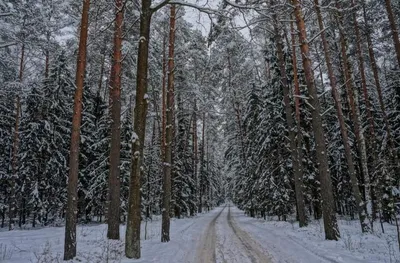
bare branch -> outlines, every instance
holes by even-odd
[[[8,13],[0,13],[0,17],[5,17],[14,15],[10,12],[6,12]]]
[[[157,11],[171,2],[170,0],[166,0],[162,1],[162,2],[158,4],[153,7],[150,8],[152,13],[158,12]]]
[[[174,4],[182,6],[189,7],[196,9],[201,12],[208,14],[215,14],[222,15],[223,13],[227,13],[228,11],[214,9],[203,6],[195,5],[197,4],[188,3],[184,1],[176,0],[171,0],[173,1],[169,1],[168,0],[169,4]]]
[[[0,48],[5,48],[10,46],[17,45],[17,42],[10,42],[8,43],[0,43]]]

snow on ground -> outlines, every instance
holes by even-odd
[[[339,222],[342,238],[337,242],[324,240],[322,221],[312,221],[307,228],[298,228],[297,223],[269,221],[247,217],[243,212],[233,206],[218,207],[212,211],[193,218],[181,219],[174,219],[171,223],[171,241],[167,243],[160,243],[161,229],[161,219],[148,222],[146,240],[144,239],[145,223],[142,224],[142,258],[138,260],[124,258],[124,242],[125,226],[121,226],[121,241],[108,241],[106,237],[106,225],[79,226],[77,231],[78,241],[78,255],[74,262],[101,263],[109,262],[122,263],[206,263],[210,262],[243,263],[249,262],[253,263],[318,263],[322,262],[353,263],[363,262],[376,263],[400,263],[400,254],[398,250],[396,230],[395,226],[385,224],[385,234],[383,234],[379,225],[375,225],[375,234],[361,234],[360,228],[357,221],[341,220]],[[64,243],[64,227],[49,227],[40,229],[5,231],[0,231],[0,262],[15,263],[53,263],[62,262],[62,255]]]
[[[352,263],[362,262],[375,263],[395,263],[400,262],[400,255],[397,243],[396,227],[388,224],[384,224],[385,234],[382,234],[380,225],[376,224],[374,227],[375,233],[371,234],[362,234],[358,221],[343,220],[339,220],[339,226],[341,233],[341,239],[338,241],[326,241],[324,237],[323,224],[321,220],[313,220],[307,228],[299,228],[297,223],[292,224],[289,222],[267,221],[260,219],[256,219],[245,216],[243,212],[236,208],[231,208],[231,212],[239,227],[250,234],[273,258],[272,262],[315,263],[325,262]]]
[[[148,221],[147,230],[147,240],[144,240],[145,224],[142,224],[142,258],[138,260],[124,258],[124,243],[121,241],[108,241],[106,237],[106,225],[87,226],[83,225],[79,226],[77,232],[78,246],[76,262],[94,263],[117,262],[125,263],[130,262],[140,263],[167,262],[175,263],[182,262],[192,262],[194,259],[194,252],[199,239],[202,232],[213,219],[223,208],[217,208],[212,211],[193,218],[179,219],[175,219],[171,220],[171,241],[167,243],[161,243],[161,220]],[[50,227],[41,229],[5,231],[0,232],[0,262],[15,263],[53,263],[62,262],[64,242],[64,227]],[[124,240],[125,232],[125,226],[122,225],[120,230],[121,236],[121,240]]]

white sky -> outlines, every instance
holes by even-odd
[[[206,36],[208,35],[210,28],[210,20],[208,14],[203,13],[193,8],[185,7],[186,13],[184,17],[186,20],[193,24],[194,27],[202,32]],[[188,3],[195,4],[199,6],[215,9],[217,9],[219,4],[224,0],[186,0]],[[239,26],[244,26],[245,24],[242,17],[240,16],[235,18],[235,23]],[[242,29],[241,32],[246,36],[250,36],[248,29]]]
[[[187,7],[185,7],[186,14],[185,14],[184,18],[188,21],[193,24],[194,28],[195,28],[199,30],[204,34],[202,35],[208,35],[210,28],[210,20],[208,15],[201,12],[193,8]],[[218,0],[187,0],[187,2],[195,4],[203,7],[212,8],[217,8],[220,1]]]

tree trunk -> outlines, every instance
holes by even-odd
[[[9,230],[13,230],[14,228],[16,213],[16,181],[18,177],[18,159],[19,135],[19,125],[21,112],[20,97],[17,93],[15,100],[15,122],[13,139],[12,162],[12,174],[10,180],[10,186],[9,209]]]
[[[297,144],[296,140],[295,127],[293,116],[292,107],[290,103],[289,86],[288,80],[286,72],[286,65],[284,57],[282,37],[281,37],[279,28],[278,27],[278,19],[275,11],[272,15],[275,37],[278,61],[280,71],[283,93],[284,97],[285,111],[286,120],[288,127],[289,139],[291,156],[293,168],[296,201],[296,205],[299,218],[299,226],[302,227],[307,225],[306,215],[305,214],[304,199],[302,185],[303,170],[301,162],[299,158],[299,149],[297,149]],[[275,6],[272,0],[271,2],[271,6]]]
[[[128,258],[140,258],[141,254],[140,247],[140,234],[141,212],[141,195],[140,190],[141,186],[140,181],[142,165],[146,123],[146,119],[148,104],[147,86],[148,70],[148,58],[150,31],[151,19],[152,12],[151,9],[151,0],[142,0],[142,8],[140,16],[140,31],[136,83],[136,100],[134,114],[134,132],[132,140],[132,159],[130,179],[129,189],[128,210],[126,233],[125,253]]]
[[[400,68],[400,42],[398,29],[395,21],[395,17],[391,6],[391,0],[385,0],[385,5],[388,16],[389,21],[392,34],[392,36],[394,44],[399,70]],[[398,88],[397,90],[397,94],[400,95],[400,91]]]
[[[164,160],[165,156],[166,133],[166,100],[167,96],[166,79],[167,72],[166,65],[167,61],[166,56],[166,36],[164,36],[163,39],[163,54],[162,75],[162,115],[161,113],[162,119],[161,142],[161,160]]]
[[[360,73],[362,90],[366,108],[367,116],[369,124],[370,137],[371,141],[371,149],[372,167],[377,168],[377,158],[378,160],[377,151],[377,139],[375,133],[375,128],[374,119],[371,110],[371,106],[368,93],[367,86],[365,70],[364,60],[362,48],[361,43],[361,36],[357,19],[356,12],[355,10],[353,13],[353,17],[356,39],[356,51],[358,59],[359,73]],[[355,4],[354,0],[352,0],[352,8],[355,8]],[[371,202],[373,200],[371,195]],[[371,213],[372,215],[372,210]]]
[[[107,238],[118,240],[119,238],[120,210],[120,161],[121,136],[120,132],[121,102],[121,85],[122,63],[122,42],[123,11],[124,13],[123,7],[124,5],[123,0],[115,0],[116,15],[115,20],[114,45],[113,60],[111,70],[109,88],[110,88],[111,116],[111,134],[110,157],[110,172],[108,180],[109,193],[108,214],[107,221],[108,225]]]
[[[205,170],[204,170],[205,150],[205,114],[203,111],[203,118],[202,137],[201,151],[200,162],[200,171],[199,175],[200,177],[199,184],[200,198],[199,196],[201,210],[201,212],[204,205],[204,202],[205,182],[204,174]]]
[[[293,79],[295,87],[295,114],[297,122],[297,132],[296,145],[297,155],[299,170],[301,169],[301,177],[299,177],[299,187],[301,191],[300,194],[296,194],[297,205],[297,209],[299,217],[299,226],[302,227],[308,225],[305,205],[303,191],[303,175],[304,169],[302,161],[303,159],[302,143],[303,139],[301,126],[300,111],[300,103],[299,99],[300,93],[300,86],[298,78],[297,62],[296,47],[295,33],[293,25],[293,22],[291,22],[292,46],[292,55],[293,67],[294,79]],[[299,209],[299,205],[302,206]]]
[[[101,97],[101,93],[102,89],[103,79],[105,64],[107,46],[107,42],[105,40],[104,43],[102,51],[101,51],[103,55],[101,60],[100,73],[99,81],[98,86],[98,95],[99,99]]]
[[[74,102],[72,126],[70,151],[69,162],[69,173],[67,191],[68,201],[67,199],[66,219],[64,252],[64,260],[72,260],[76,255],[76,236],[77,210],[77,203],[78,197],[77,190],[78,180],[79,158],[80,130],[82,114],[82,101],[86,61],[87,41],[90,0],[83,0],[79,47],[78,53],[75,85],[76,83],[76,89],[74,97]]]
[[[358,181],[350,147],[346,124],[344,119],[340,97],[337,90],[337,83],[336,79],[331,62],[331,56],[329,50],[329,46],[326,37],[320,9],[318,0],[314,0],[315,7],[320,31],[321,31],[321,38],[324,49],[324,53],[327,67],[328,71],[328,76],[330,81],[332,97],[333,97],[338,119],[339,123],[340,130],[342,138],[342,142],[344,147],[346,160],[349,171],[349,174],[352,187],[353,195],[355,199],[356,204],[358,204],[357,209],[361,226],[363,232],[369,231],[369,226],[364,211],[365,207],[358,184]]]
[[[361,118],[359,110],[358,93],[357,89],[353,85],[353,80],[351,66],[347,56],[347,40],[344,31],[342,17],[342,13],[338,11],[337,19],[338,23],[340,36],[341,54],[343,62],[343,67],[345,75],[345,84],[350,105],[354,127],[357,143],[358,148],[360,156],[361,167],[364,178],[365,204],[367,218],[371,219],[372,209],[370,189],[370,181],[368,167],[368,163],[366,151],[366,145],[364,136],[362,131],[361,122]],[[337,6],[339,11],[339,6],[337,4]],[[370,221],[372,228],[372,221]]]
[[[172,157],[172,148],[173,132],[174,124],[173,126],[174,104],[174,66],[175,32],[175,28],[176,16],[175,18],[176,9],[175,5],[171,5],[170,10],[170,23],[169,44],[168,67],[168,86],[167,97],[166,130],[166,140],[165,153],[163,165],[164,178],[163,183],[163,198],[162,221],[162,225],[161,242],[170,242],[170,213],[171,191],[171,187]]]
[[[373,149],[375,151],[376,138],[375,133],[375,126],[373,116],[371,110],[371,105],[369,99],[368,91],[367,89],[365,69],[364,62],[364,57],[361,45],[361,36],[357,19],[356,12],[353,12],[353,19],[356,36],[356,49],[359,65],[359,71],[361,76],[361,82],[366,108],[369,125],[370,133],[372,141]],[[355,8],[355,5],[354,0],[352,0],[352,8]],[[376,157],[375,154],[371,154],[375,157]]]
[[[9,208],[9,230],[13,230],[14,228],[16,212],[16,181],[18,177],[18,159],[19,137],[19,126],[21,114],[21,106],[20,97],[21,87],[16,92],[14,111],[15,109],[15,122],[13,138],[12,155],[12,164],[11,162],[12,174],[10,180],[10,187]],[[21,55],[19,69],[19,79],[20,85],[22,85],[25,57],[25,44],[23,41],[21,48]]]
[[[199,203],[198,202],[199,194],[199,186],[198,169],[197,171],[198,163],[198,147],[197,128],[197,102],[195,98],[194,103],[193,122],[193,168],[194,176],[193,180],[195,181],[195,193],[194,195],[196,199],[195,202]],[[197,211],[199,213],[201,213],[201,209],[199,204],[198,203]]]
[[[394,172],[396,174],[400,174],[400,167],[396,150],[393,140],[392,133],[389,123],[386,109],[383,98],[381,85],[379,78],[378,68],[375,57],[373,48],[373,44],[371,38],[371,28],[369,24],[365,7],[365,3],[363,1],[363,14],[366,30],[366,39],[367,37],[368,50],[371,66],[373,73],[376,89],[377,89],[378,99],[385,125],[385,129],[387,134],[388,142],[390,149],[391,156],[395,163]]]
[[[312,117],[312,123],[316,145],[317,161],[319,172],[319,177],[321,189],[321,193],[323,204],[322,210],[323,214],[325,234],[325,238],[329,240],[337,240],[340,236],[334,206],[334,199],[332,189],[332,185],[329,168],[327,154],[327,149],[325,143],[325,137],[322,122],[320,103],[319,103],[317,90],[314,84],[314,77],[312,69],[312,64],[310,58],[309,45],[307,41],[306,29],[299,0],[292,0],[298,31],[300,47],[302,54],[302,59],[307,88],[309,93],[309,102],[312,107],[311,113]]]

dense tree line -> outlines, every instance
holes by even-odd
[[[0,6],[0,196],[1,227],[31,227],[66,224],[65,260],[76,256],[76,223],[108,222],[108,239],[120,239],[119,223],[126,223],[126,257],[140,258],[140,222],[156,215],[162,216],[162,242],[169,242],[170,218],[194,216],[218,205],[227,197],[253,217],[277,216],[280,221],[295,215],[301,227],[306,227],[309,220],[323,218],[326,239],[337,240],[340,236],[336,216],[344,215],[359,219],[362,232],[371,231],[377,219],[390,222],[395,215],[400,171],[399,155],[400,139],[400,42],[398,32],[400,24],[400,6],[396,1],[324,0],[303,1],[297,0],[223,1],[213,9],[187,1],[81,1],[1,1]],[[212,18],[209,35],[205,36],[185,18],[185,8],[194,8]]]
[[[337,239],[340,235],[336,222],[336,215],[347,215],[360,220],[362,231],[370,231],[375,220],[391,221],[395,214],[394,204],[397,200],[399,167],[399,138],[398,134],[399,90],[397,76],[400,64],[396,60],[397,44],[398,10],[395,3],[370,1],[322,1],[315,0],[312,5],[303,6],[302,1],[292,1],[292,6],[284,5],[278,1],[270,1],[263,6],[256,1],[237,3],[227,2],[230,7],[244,10],[253,15],[257,25],[251,30],[253,44],[262,48],[252,48],[258,51],[258,57],[264,56],[264,63],[260,67],[264,77],[247,88],[238,104],[242,110],[235,124],[232,112],[229,128],[236,131],[229,134],[225,158],[228,162],[234,201],[252,216],[277,216],[284,221],[289,215],[296,214],[301,226],[306,226],[310,217],[324,218],[326,239]],[[242,55],[246,49],[237,46],[237,52]],[[304,22],[304,12],[310,17]],[[271,22],[260,23],[264,18]]]

